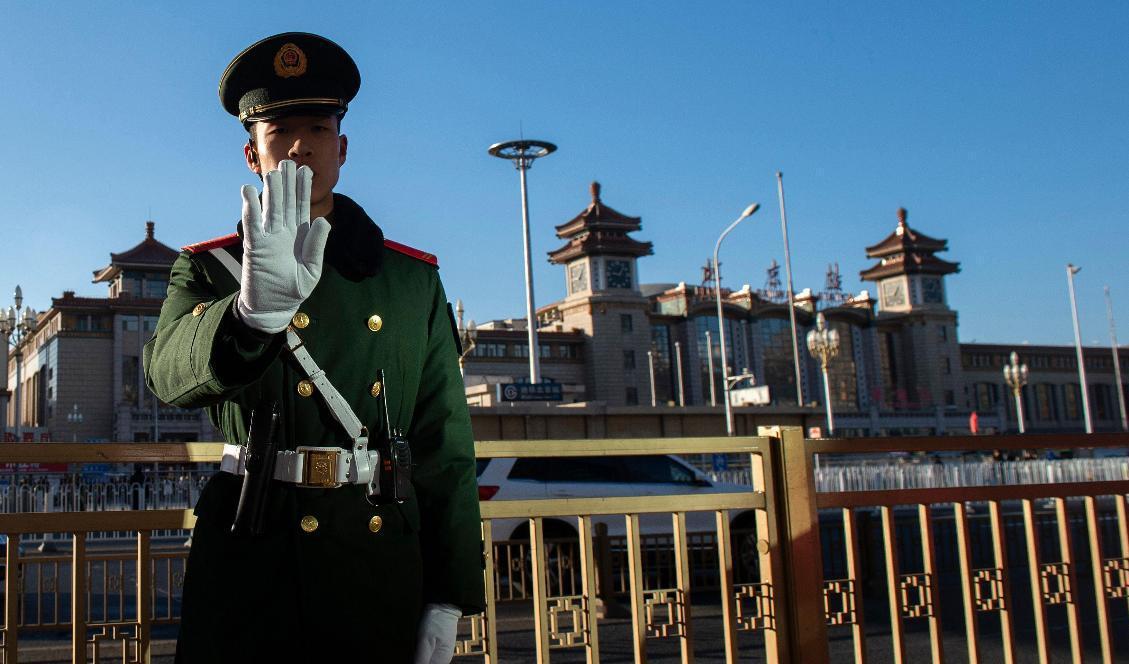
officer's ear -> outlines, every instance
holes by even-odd
[[[243,147],[246,164],[251,171],[261,176],[262,172],[258,154],[253,139],[249,138],[247,143]]]
[[[339,166],[344,164],[346,160],[348,141],[347,136],[343,134],[339,134]]]

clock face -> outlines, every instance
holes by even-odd
[[[923,302],[931,304],[943,304],[943,293],[941,281],[935,278],[929,278],[921,280]]]
[[[608,288],[623,288],[628,289],[632,288],[631,264],[627,261],[617,260],[608,260],[606,263],[606,279]]]
[[[569,285],[570,293],[580,292],[588,289],[588,282],[587,267],[586,263],[580,262],[571,265],[569,268]]]
[[[905,291],[902,282],[898,281],[890,281],[884,283],[882,287],[883,304],[887,306],[900,306],[906,303]]]

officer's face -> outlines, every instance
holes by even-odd
[[[322,216],[332,210],[332,192],[338,181],[340,168],[345,163],[347,148],[347,137],[339,134],[339,121],[335,116],[297,115],[254,123],[253,129],[255,138],[254,145],[243,146],[248,168],[259,175],[276,169],[281,161],[288,159],[295,161],[298,166],[308,165],[314,174],[311,198],[311,216]]]

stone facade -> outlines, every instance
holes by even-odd
[[[721,289],[730,375],[751,375],[753,384],[768,387],[768,404],[737,407],[739,413],[762,415],[799,409],[807,423],[823,413],[825,401],[821,366],[804,343],[820,312],[839,333],[840,351],[828,364],[831,399],[840,435],[968,433],[971,413],[977,412],[980,430],[1016,430],[1015,407],[1002,378],[1002,363],[1013,349],[1031,366],[1031,384],[1024,390],[1028,431],[1070,432],[1083,430],[1073,347],[1001,346],[959,343],[959,314],[948,304],[946,280],[959,271],[959,264],[936,255],[948,251],[947,241],[925,235],[908,224],[906,209],[899,209],[893,233],[864,251],[876,262],[859,274],[875,287],[853,295],[841,291],[837,265],[830,268],[824,291],[803,290],[795,296],[801,399],[797,399],[796,373],[786,298],[774,262],[764,289]],[[658,407],[722,408],[722,374],[716,302],[711,266],[706,266],[701,284],[639,284],[638,261],[651,253],[651,244],[631,238],[643,222],[606,206],[594,182],[589,205],[577,216],[557,227],[557,236],[568,242],[548,256],[564,270],[565,298],[538,309],[539,333],[578,350],[568,370],[544,369],[562,384],[566,402],[598,408],[650,407],[652,396]],[[1109,348],[1087,348],[1086,353],[1091,406],[1096,431],[1119,429],[1121,417]],[[506,365],[473,352],[466,362],[468,396],[476,384],[522,380],[523,366],[518,360]],[[479,344],[490,344],[491,353],[524,357],[524,337],[489,326],[479,329]],[[497,401],[471,399],[472,405],[489,406]],[[523,319],[506,323],[524,330]]]
[[[71,290],[52,300],[51,307],[38,315],[36,328],[13,353],[8,364],[7,383],[11,392],[15,392],[17,357],[20,362],[21,391],[20,429],[38,432],[36,439],[125,442],[158,440],[165,441],[208,441],[220,439],[203,411],[179,409],[157,401],[145,385],[141,361],[143,345],[152,336],[168,284],[169,271],[178,252],[155,240],[153,222],[147,222],[145,240],[123,253],[112,253],[110,264],[94,272],[94,283],[106,283],[109,294],[106,298],[77,297]],[[8,433],[13,436],[16,422],[15,398],[6,404]]]

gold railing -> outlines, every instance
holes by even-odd
[[[506,555],[507,574],[529,574],[536,659],[547,663],[552,649],[581,649],[590,663],[600,661],[600,607],[623,589],[635,662],[644,662],[652,639],[676,639],[683,663],[694,661],[691,601],[693,565],[716,565],[725,656],[729,664],[739,660],[738,632],[756,631],[767,662],[829,662],[829,631],[846,629],[854,662],[868,661],[868,626],[873,633],[879,610],[864,621],[864,582],[884,587],[885,618],[894,661],[904,662],[909,642],[925,638],[933,662],[943,661],[943,627],[963,624],[963,640],[969,662],[1016,660],[1016,620],[1032,621],[1038,662],[1048,662],[1052,652],[1050,612],[1065,622],[1070,661],[1081,662],[1087,648],[1082,639],[1082,613],[1095,615],[1101,661],[1112,662],[1115,651],[1114,616],[1129,597],[1129,533],[1125,516],[1129,478],[1114,481],[816,493],[813,472],[817,455],[902,452],[958,452],[972,449],[1109,448],[1129,445],[1126,435],[908,438],[804,440],[799,428],[762,428],[759,437],[548,441],[493,441],[476,443],[478,458],[614,456],[723,453],[748,455],[753,485],[746,492],[701,495],[482,501],[488,603],[486,613],[462,619],[457,654],[498,662],[498,569],[494,555]],[[70,626],[72,661],[86,661],[109,641],[120,645],[123,661],[150,662],[152,624],[171,621],[172,567],[163,583],[154,579],[155,560],[177,555],[153,551],[152,532],[193,527],[191,510],[0,514],[0,533],[9,536],[4,563],[4,625],[0,637],[5,664],[17,663],[21,597],[28,592],[17,569],[45,558],[20,557],[20,537],[37,533],[71,533],[69,621],[56,616],[51,626]],[[205,463],[218,461],[222,445],[213,444],[25,444],[0,444],[0,462],[72,462]],[[108,557],[88,550],[88,534],[103,531],[136,531],[134,608],[88,620],[92,562]],[[640,533],[640,516],[670,514],[669,542],[674,574],[660,581],[646,569],[652,537]],[[577,519],[578,587],[563,583],[559,551],[567,545],[545,534],[546,521],[562,517]],[[732,515],[751,511],[756,577],[738,578],[732,556]],[[493,522],[511,518],[529,519],[529,544],[493,541]],[[686,515],[693,512],[713,513],[713,562],[704,557],[701,534],[687,533]],[[1018,521],[1026,570],[1009,564],[1005,527]],[[614,545],[593,526],[595,518],[621,514],[626,532]],[[612,578],[610,547],[626,562],[622,584]],[[982,615],[995,616],[998,626],[988,644],[978,624]],[[938,560],[954,547],[957,571],[946,574]],[[937,544],[940,522],[955,531],[952,546]],[[154,590],[164,588],[167,612],[154,609]],[[1109,511],[1115,528],[1102,533],[1099,512]],[[873,515],[879,522],[872,542],[863,524]],[[1030,609],[1019,611],[1016,592],[1030,595]],[[1085,536],[1073,532],[1071,515],[1084,521]],[[962,609],[954,616],[940,611],[945,601]],[[944,574],[956,579],[957,590],[941,585]],[[53,579],[61,586],[64,576],[56,566]],[[915,621],[925,625],[922,633],[910,629]],[[866,563],[878,570],[867,579]],[[835,546],[820,546],[824,534]],[[838,568],[828,558],[844,559]]]

